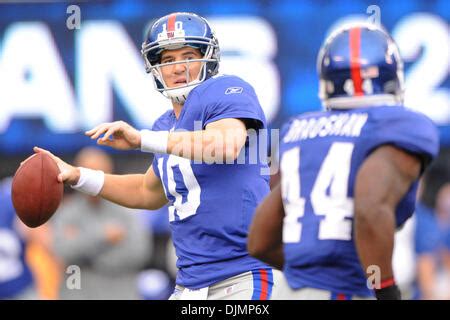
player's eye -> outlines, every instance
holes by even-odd
[[[185,54],[185,59],[188,60],[198,59],[197,58],[195,54],[187,54],[186,56]]]

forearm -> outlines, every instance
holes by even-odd
[[[369,276],[373,267],[379,268],[380,272],[380,280],[389,279],[393,277],[392,262],[393,247],[394,241],[395,225],[394,214],[391,209],[385,206],[367,206],[363,209],[356,210],[355,215],[355,242],[357,250],[363,269],[367,276]]]
[[[142,174],[119,175],[105,174],[105,179],[103,187],[99,195],[105,199],[125,207],[137,209],[149,209],[159,205],[156,195],[152,196],[151,192],[145,189],[144,184],[144,175]]]
[[[142,152],[162,153],[166,153],[193,160],[209,163],[224,163],[233,162],[238,156],[247,139],[247,130],[246,125],[243,120],[232,118],[226,118],[208,123],[204,129],[193,131],[163,131],[141,130],[138,141]]]
[[[380,300],[387,299],[397,300],[402,298],[393,276],[392,263],[393,248],[396,223],[396,209],[420,173],[421,163],[418,158],[390,145],[385,145],[378,148],[364,161],[357,174],[354,191],[354,240],[358,255],[364,272],[374,286],[376,298]]]

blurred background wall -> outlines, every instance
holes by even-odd
[[[375,19],[375,14],[392,34],[398,43],[406,65],[406,105],[428,115],[439,125],[443,148],[450,148],[450,67],[449,34],[450,4],[447,0],[369,1],[320,1],[279,0],[207,1],[106,0],[73,2],[59,1],[0,1],[0,177],[12,174],[19,160],[31,153],[33,145],[39,145],[69,159],[81,148],[91,143],[82,132],[104,121],[125,120],[140,128],[151,127],[154,120],[170,106],[167,100],[154,90],[150,76],[145,73],[139,50],[148,25],[153,19],[174,11],[191,11],[207,17],[215,28],[222,50],[221,72],[236,74],[251,82],[256,89],[270,125],[275,128],[292,115],[321,108],[317,95],[316,56],[324,37],[335,24],[351,19]],[[146,155],[117,153],[113,155],[118,162],[118,171],[132,168],[141,171],[149,163]]]
[[[324,38],[332,27],[347,20],[358,19],[381,22],[392,34],[398,44],[405,63],[406,86],[405,105],[429,116],[439,128],[442,148],[440,157],[429,170],[422,196],[424,204],[433,208],[438,190],[450,181],[450,37],[449,32],[450,2],[446,0],[351,1],[297,0],[228,0],[164,1],[160,0],[48,1],[0,1],[0,178],[13,175],[20,162],[32,153],[32,147],[37,145],[50,150],[68,162],[72,162],[77,152],[94,143],[82,133],[102,122],[123,120],[138,128],[150,128],[157,117],[170,107],[170,102],[154,90],[151,78],[145,72],[139,50],[149,23],[159,17],[174,11],[191,11],[206,17],[214,27],[221,47],[222,57],[220,72],[239,75],[255,87],[270,126],[276,129],[292,115],[322,109],[317,94],[316,56]],[[151,162],[151,155],[138,152],[118,152],[104,149],[112,157],[117,173],[145,172]],[[165,261],[168,226],[158,218],[149,222],[154,234],[163,240],[155,242],[153,259],[146,266],[161,269],[167,268]]]

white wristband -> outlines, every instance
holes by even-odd
[[[74,189],[89,195],[93,196],[97,196],[100,192],[104,184],[104,172],[99,170],[94,170],[86,168],[80,167],[80,177],[77,184],[70,186]]]
[[[143,152],[158,153],[163,154],[167,153],[169,131],[153,131],[144,129],[140,131],[141,137],[141,151]]]

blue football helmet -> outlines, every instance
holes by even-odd
[[[374,24],[360,22],[346,25],[334,31],[324,42],[318,56],[317,67],[320,78],[319,91],[319,96],[326,109],[345,109],[369,106],[384,105],[395,105],[403,103],[403,63],[397,45],[385,29]]]
[[[218,72],[220,57],[220,51],[217,38],[216,38],[212,29],[206,19],[192,13],[176,12],[165,16],[157,20],[152,26],[149,31],[145,41],[143,42],[141,52],[145,61],[146,71],[152,74],[155,82],[156,89],[168,98],[177,103],[183,104],[191,90],[204,81],[217,74]],[[160,68],[167,65],[178,64],[188,64],[194,62],[202,62],[201,70],[197,79],[189,79],[189,75],[188,68],[186,68],[187,84],[176,88],[169,88],[165,83]],[[162,64],[160,59],[161,53],[165,50],[173,50],[188,46],[201,50],[200,51],[203,55],[203,59],[195,59],[166,63]]]

